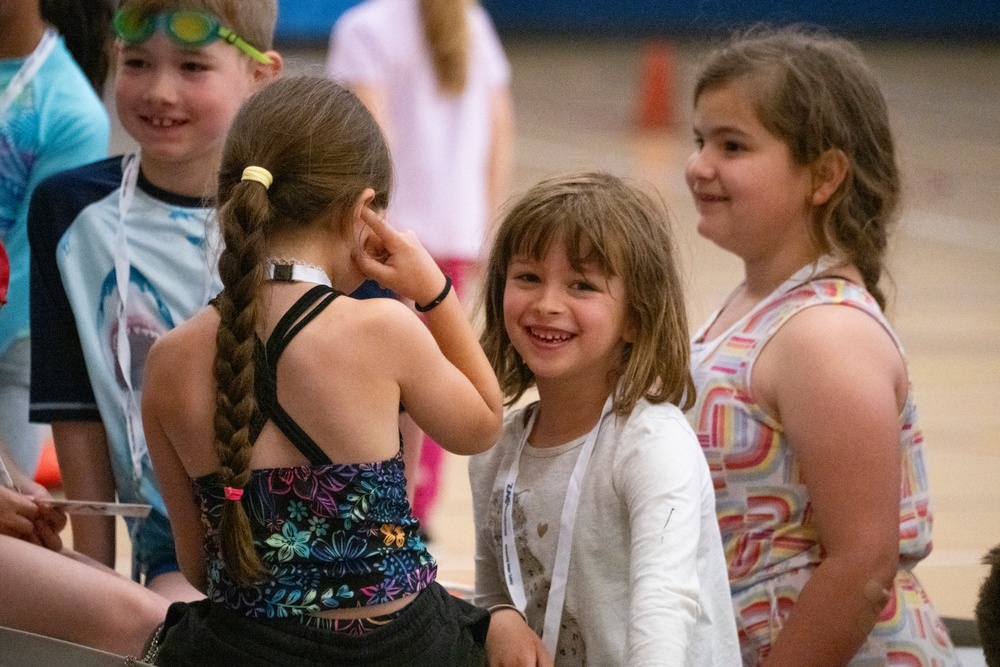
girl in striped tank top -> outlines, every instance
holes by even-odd
[[[695,148],[685,174],[698,211],[698,232],[743,260],[746,277],[719,310],[694,336],[691,366],[699,397],[689,416],[712,471],[744,665],[957,665],[951,642],[912,569],[931,549],[931,518],[921,439],[903,350],[882,311],[886,301],[879,287],[889,225],[896,210],[900,185],[884,97],[858,49],[843,40],[794,28],[746,34],[712,55],[698,77],[694,95]]]

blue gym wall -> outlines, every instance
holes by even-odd
[[[717,31],[758,22],[784,23],[799,21],[821,25],[846,35],[870,35],[969,38],[1000,37],[1000,3],[996,0],[871,0],[866,2],[839,0],[631,0],[481,0],[502,34],[588,34],[605,35],[694,34]],[[286,41],[313,42],[325,41],[336,18],[359,0],[279,0],[278,40]]]

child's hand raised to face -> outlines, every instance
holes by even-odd
[[[432,301],[441,293],[445,280],[443,273],[412,231],[398,232],[385,222],[384,217],[366,206],[361,212],[361,216],[368,229],[363,233],[361,246],[353,254],[353,258],[360,271],[383,286],[418,304],[426,304]]]

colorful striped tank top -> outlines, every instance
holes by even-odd
[[[717,513],[725,550],[745,665],[754,665],[764,656],[810,573],[822,559],[822,546],[799,464],[779,424],[756,403],[750,389],[751,372],[758,355],[775,332],[794,315],[811,306],[831,304],[855,308],[871,316],[888,332],[903,355],[900,342],[868,291],[840,277],[810,278],[821,269],[810,265],[788,280],[727,331],[711,341],[701,340],[715,318],[711,318],[694,336],[692,346],[692,372],[698,392],[697,402],[688,415],[711,469],[717,500]],[[886,641],[870,646],[877,634],[926,645],[915,654],[935,658],[923,664],[951,664],[954,656],[946,633],[910,569],[931,552],[931,518],[923,446],[911,389],[900,417],[900,447],[902,458],[899,555],[900,571],[893,596],[861,654],[882,656],[875,664],[884,664]],[[911,635],[917,618],[926,620],[925,631]]]

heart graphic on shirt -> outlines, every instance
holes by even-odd
[[[537,529],[538,538],[542,538],[547,533],[548,527],[548,523],[538,524]]]

